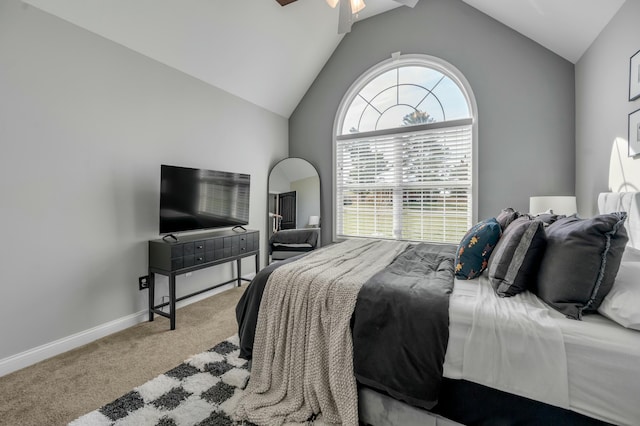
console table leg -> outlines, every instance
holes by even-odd
[[[237,286],[240,287],[241,287],[241,276],[242,278],[241,269],[241,259],[237,259]]]
[[[176,321],[176,294],[175,275],[171,274],[169,278],[169,287],[170,309],[170,329],[175,331]]]
[[[148,285],[148,295],[149,301],[148,299],[149,307],[149,320],[150,322],[154,320],[154,314],[153,310],[154,308],[155,286],[155,273],[151,272],[149,272]]]
[[[255,256],[255,273],[257,274],[259,272],[259,268],[260,258],[259,252],[257,252]]]

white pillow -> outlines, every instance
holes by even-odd
[[[598,312],[625,327],[640,331],[640,262],[621,261],[619,270],[612,288],[598,308]]]
[[[629,246],[628,245],[625,249],[624,254],[623,252],[622,262],[640,262],[640,249],[636,249]]]

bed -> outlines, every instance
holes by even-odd
[[[299,229],[281,230],[274,233],[269,240],[269,252],[272,261],[287,259],[316,249],[318,244],[320,228],[306,228],[304,229]]]
[[[495,424],[640,424],[640,407],[636,396],[640,394],[640,326],[634,313],[620,305],[637,303],[638,291],[634,287],[640,267],[640,253],[637,249],[640,193],[612,194],[600,194],[599,205],[601,213],[624,211],[628,213],[619,234],[628,234],[628,244],[613,275],[613,286],[599,302],[598,312],[588,308],[597,297],[595,291],[579,310],[546,294],[541,283],[535,292],[546,297],[544,301],[532,291],[523,291],[511,297],[500,297],[487,271],[474,280],[452,279],[457,261],[456,246],[415,244],[386,246],[374,255],[355,259],[365,270],[381,263],[396,265],[396,269],[378,268],[356,292],[351,315],[346,318],[352,350],[345,355],[341,339],[339,352],[309,352],[304,344],[290,353],[303,353],[302,360],[278,358],[284,342],[301,343],[282,335],[296,330],[282,321],[261,344],[269,347],[271,359],[301,369],[286,379],[287,386],[306,396],[309,388],[295,383],[292,378],[308,375],[305,366],[324,360],[329,366],[335,357],[350,365],[357,382],[357,403],[356,422],[378,426],[389,424],[416,425]],[[331,272],[341,276],[337,264],[347,264],[347,259],[331,264],[330,248],[315,251],[314,258],[296,257],[262,270],[247,289],[236,309],[242,356],[251,359],[254,355],[254,336],[269,334],[259,327],[267,322],[267,308],[259,309],[270,277],[276,270],[289,268],[288,288],[295,288],[298,278],[304,281],[303,273],[294,268],[296,262],[308,269],[327,264],[324,274],[309,280],[310,285]],[[302,322],[298,315],[310,306],[300,304],[302,293],[294,292],[286,295],[289,301],[273,310],[272,317],[292,315],[297,318],[296,327]],[[432,326],[442,321],[442,309],[421,305],[426,296],[447,299],[444,328]],[[299,401],[305,409],[298,410],[302,420],[314,419],[319,408]],[[255,360],[252,375],[274,378],[261,357],[258,371]],[[395,281],[409,284],[410,292],[401,294],[392,287]],[[353,384],[335,379],[327,385],[342,390]],[[352,293],[347,292],[329,300],[349,304]],[[343,419],[353,415],[352,407],[343,408]],[[607,273],[602,270],[597,284],[604,286]],[[321,308],[318,314],[323,321],[330,321]],[[541,261],[540,272],[550,266]],[[354,243],[353,251],[365,250]],[[433,317],[425,316],[427,312],[435,311]],[[339,401],[348,396],[336,395]],[[329,416],[324,421],[330,423],[333,417]],[[343,368],[338,376],[346,376]],[[550,237],[550,228],[543,228]]]

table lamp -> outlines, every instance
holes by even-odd
[[[555,214],[560,215],[566,215],[568,216],[577,213],[577,205],[575,196],[535,196],[530,198],[530,203],[529,212],[532,214],[538,214],[546,212],[550,210]]]

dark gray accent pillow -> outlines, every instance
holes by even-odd
[[[499,223],[503,232],[504,232],[509,225],[516,219],[520,216],[520,213],[516,211],[513,208],[509,207],[503,209],[496,217],[497,222]]]
[[[547,247],[540,266],[536,294],[550,305],[570,318],[581,319],[583,313],[596,311],[614,283],[628,238],[624,223],[627,215],[624,211],[619,213],[603,214],[587,219],[572,217],[560,219],[546,228],[547,240]]]
[[[567,217],[566,215],[560,215],[543,213],[535,216],[536,219],[539,220],[544,223],[545,227],[555,222],[560,219]]]
[[[512,222],[504,232],[493,251],[489,261],[487,271],[489,279],[497,294],[503,297],[513,296],[525,290],[534,288],[538,273],[538,269],[546,247],[546,236],[543,222],[525,217],[520,217]]]

